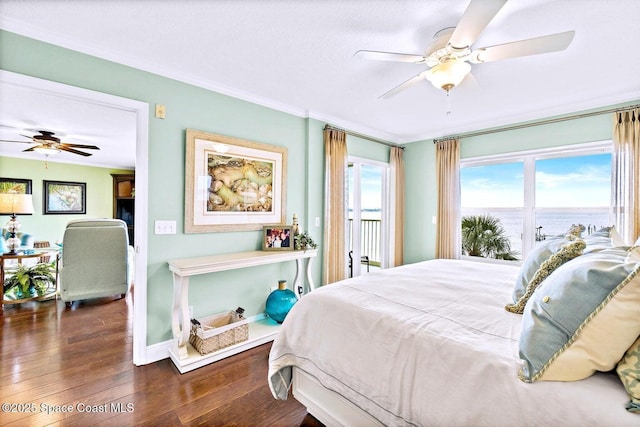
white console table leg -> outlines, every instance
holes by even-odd
[[[176,352],[179,359],[185,359],[188,357],[187,346],[190,330],[190,319],[188,303],[188,297],[189,277],[181,276],[175,273],[173,275],[174,288],[172,312],[172,330],[176,347]]]
[[[313,280],[311,272],[311,268],[313,259],[314,258],[310,257],[308,258],[307,259],[307,272],[306,270],[307,276],[307,280],[309,284],[309,290],[310,292],[314,290],[315,290],[315,286]]]
[[[294,280],[294,291],[299,298],[303,296],[304,292],[304,284],[302,280],[301,275],[304,259],[299,257],[296,261],[296,272]],[[307,258],[307,266],[306,271],[307,281],[309,285],[309,292],[315,290],[315,285],[314,285],[311,273],[311,266],[312,258]],[[299,291],[300,288],[303,291]]]

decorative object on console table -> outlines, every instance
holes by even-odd
[[[313,240],[309,234],[305,232],[300,228],[297,215],[294,212],[293,217],[293,222],[292,229],[293,227],[294,245],[294,249],[299,250],[316,249],[318,245]]]
[[[280,224],[286,222],[286,192],[287,148],[189,129],[186,135],[185,200],[185,233],[249,230],[259,230],[266,224]]]
[[[279,323],[282,323],[293,306],[297,302],[297,298],[294,292],[288,289],[286,285],[286,280],[280,280],[278,283],[278,289],[271,292],[266,301],[265,307],[265,311],[269,317]]]
[[[127,226],[130,246],[134,246],[135,202],[135,174],[111,174],[113,178],[113,218],[123,220]]]
[[[293,250],[293,242],[292,235],[293,237],[292,226],[285,225],[263,226],[263,245],[262,243],[263,250]]]
[[[235,311],[218,314],[203,318],[199,321],[196,319],[191,319],[191,330],[189,340],[190,344],[202,355],[207,354],[238,343],[248,340],[249,332],[248,320],[243,317],[244,309],[239,306]]]
[[[43,183],[44,188],[43,193],[43,206],[44,214],[86,214],[86,183],[77,182],[49,181],[44,180]]]
[[[9,233],[9,237],[6,242],[6,245],[10,254],[16,254],[21,244],[21,239],[16,236],[17,233],[22,225],[18,222],[16,214],[33,214],[34,210],[31,194],[21,194],[13,192],[9,193],[0,193],[0,212],[11,212],[11,219],[6,223],[6,228]]]
[[[316,249],[318,245],[314,242],[312,238],[307,232],[304,231],[294,236],[294,244],[295,250],[299,250]]]

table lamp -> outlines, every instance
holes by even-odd
[[[6,226],[7,231],[10,233],[9,238],[6,243],[9,250],[9,254],[16,254],[21,244],[21,240],[16,235],[21,226],[17,219],[16,214],[33,214],[34,212],[32,198],[32,194],[23,194],[13,193],[0,193],[0,212],[5,213],[11,213],[11,217]]]

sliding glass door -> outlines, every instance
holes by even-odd
[[[388,186],[389,164],[355,157],[349,157],[348,180],[348,255],[349,275],[354,277],[376,269],[388,267],[388,241],[389,235],[388,216]]]

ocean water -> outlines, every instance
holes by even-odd
[[[610,225],[608,212],[604,211],[600,212],[545,212],[537,213],[535,220],[536,227],[541,227],[537,234],[542,238],[562,234],[566,232],[573,224],[581,224],[585,226],[585,231],[584,235]],[[522,255],[523,213],[510,210],[488,210],[486,212],[500,219],[502,225],[511,242],[511,248],[519,253],[519,259]],[[463,210],[463,215],[475,215],[478,211],[468,212],[468,213]]]

